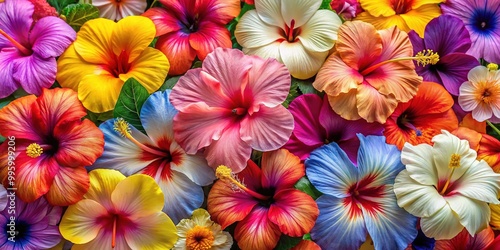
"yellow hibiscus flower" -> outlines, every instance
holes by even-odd
[[[156,34],[155,26],[150,19],[140,16],[129,16],[116,23],[110,20],[102,18],[90,20],[83,25],[78,33],[75,41],[61,56],[58,60],[58,70],[56,78],[61,86],[71,88],[78,92],[78,97],[82,102],[85,108],[96,113],[102,113],[113,109],[115,105],[124,82],[132,76],[137,80],[151,93],[155,91],[162,85],[170,67],[169,61],[162,52],[149,46]]]

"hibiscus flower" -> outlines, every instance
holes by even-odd
[[[477,153],[469,147],[469,143],[443,130],[441,134],[435,136],[432,141],[434,146],[426,144],[413,145],[406,143],[402,151],[401,159],[407,168],[400,172],[396,178],[394,186],[394,192],[397,198],[398,205],[413,215],[420,217],[420,226],[426,236],[435,238],[437,240],[453,238],[465,228],[469,234],[474,235],[486,228],[490,219],[490,209],[487,203],[500,204],[498,197],[500,186],[500,175],[495,173],[485,161],[476,160]]]
[[[413,53],[412,47],[407,34],[394,27],[385,30],[377,31],[373,25],[358,21],[344,23],[339,30],[339,35],[336,46],[336,52],[330,55],[320,70],[313,84],[314,88],[327,94],[330,105],[335,112],[345,119],[350,120],[356,120],[362,118],[370,122],[377,122],[383,124],[400,102],[407,102],[416,94],[418,86],[423,80],[415,72],[413,63],[409,60],[415,59],[424,64],[434,63],[439,59],[433,54],[420,52],[416,57],[412,57]]]
[[[93,249],[114,249],[118,250],[139,249],[169,249],[174,246],[177,238],[175,225],[169,217],[161,211],[164,201],[161,189],[150,176],[140,174],[126,177],[116,170],[100,169],[89,172],[91,186],[82,201],[68,207],[63,216],[59,228],[63,237],[75,244],[72,248],[76,250]]]
[[[78,92],[78,97],[82,102],[84,107],[95,113],[100,113],[112,110],[114,108],[124,82],[132,77],[138,81],[151,93],[157,90],[163,84],[169,68],[169,62],[161,51],[148,47],[155,37],[155,28],[153,23],[147,18],[139,16],[129,16],[116,23],[108,19],[100,18],[87,21],[78,32],[76,41],[62,54],[58,61],[57,81],[61,86],[70,88]]]
[[[160,50],[166,55],[170,62],[171,66],[169,73],[171,75],[181,75],[191,68],[192,63],[196,57],[201,60],[204,60],[208,54],[218,47],[228,48],[232,47],[231,37],[229,32],[225,25],[240,13],[240,0],[158,0],[165,7],[156,7],[148,9],[143,15],[151,19],[154,23],[156,27],[156,34],[159,38],[155,47]]]
[[[365,240],[368,234],[373,241],[376,250],[385,249],[403,249],[410,244],[417,235],[416,224],[417,218],[409,214],[397,205],[393,189],[394,178],[404,167],[400,160],[400,151],[393,145],[386,144],[384,136],[367,136],[359,135],[360,144],[356,167],[349,159],[344,151],[334,142],[324,146],[312,152],[310,157],[305,161],[307,176],[311,182],[323,195],[316,200],[320,213],[315,225],[311,232],[311,238],[324,249],[358,250]]]
[[[53,85],[56,78],[56,57],[60,56],[63,52],[75,39],[76,33],[68,24],[58,17],[50,16],[44,17],[40,19],[33,25],[34,4],[27,0],[7,0],[0,4],[0,99],[8,96],[20,87],[30,94],[40,95],[43,88],[48,88]]]
[[[310,231],[314,224],[319,212],[316,204],[310,196],[294,188],[294,184],[305,174],[304,165],[300,163],[300,159],[283,148],[276,151],[262,153],[261,169],[250,159],[247,166],[243,171],[236,175],[226,166],[219,166],[216,171],[217,176],[220,180],[215,183],[208,196],[208,210],[216,222],[220,224],[223,229],[237,221],[234,235],[239,247],[244,250],[269,250],[274,248],[282,234],[294,237],[299,237]]]
[[[147,136],[120,118],[108,120],[99,126],[103,132],[105,139],[104,153],[94,164],[90,169],[103,168],[109,168],[118,170],[127,176],[139,173],[146,174],[154,178],[159,185],[163,192],[165,203],[162,210],[176,223],[192,214],[194,210],[202,205],[204,199],[204,195],[202,187],[211,184],[215,178],[214,171],[207,163],[202,154],[189,155],[174,141],[173,120],[177,112],[169,101],[170,90],[163,92],[157,92],[148,97],[140,110],[140,120],[147,134]]]
[[[424,82],[420,85],[415,97],[408,102],[404,103],[400,103],[384,125],[384,134],[387,138],[387,142],[395,145],[401,150],[406,142],[415,145],[422,143],[432,144],[431,140],[435,135],[440,134],[442,129],[452,131],[458,127],[458,121],[452,109],[453,103],[453,98],[442,86],[432,82]]]
[[[486,250],[488,246],[490,246],[494,240],[495,235],[493,230],[488,225],[488,227],[475,235],[471,235],[466,229],[463,229],[458,235],[451,239],[447,240],[440,240],[436,241],[435,250],[440,250],[463,249],[467,249]]]
[[[337,31],[342,22],[338,16],[330,10],[319,10],[322,0],[255,0],[255,10],[249,10],[240,18],[234,34],[238,42],[243,48],[244,54],[255,55],[265,58],[275,58],[280,62],[284,63],[294,78],[306,79],[315,75],[327,57],[337,38]]]
[[[33,95],[18,98],[0,110],[0,134],[6,137],[12,136],[16,139],[15,177],[16,175],[15,187],[22,191],[16,193],[24,202],[32,202],[43,195],[51,205],[66,206],[75,203],[81,199],[89,187],[89,180],[85,166],[91,165],[103,153],[104,141],[102,132],[89,120],[82,118],[88,114],[77,97],[77,93],[70,89],[43,89],[42,93],[38,98]],[[8,179],[8,164],[0,164],[0,178],[5,185]],[[0,147],[6,150],[1,150],[0,162],[7,162],[7,140]]]
[[[182,76],[174,87],[170,99],[174,106],[179,112],[174,119],[174,138],[188,154],[193,154],[204,148],[204,154],[210,166],[214,168],[220,165],[228,165],[237,173],[244,168],[253,148],[260,151],[268,151],[277,149],[284,145],[289,138],[293,128],[293,118],[289,111],[281,104],[287,97],[290,86],[290,76],[285,67],[274,59],[264,59],[254,56],[246,56],[240,50],[219,48],[208,55],[201,68],[192,69]]]

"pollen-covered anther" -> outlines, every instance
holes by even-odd
[[[231,169],[224,165],[219,165],[221,166],[218,166],[215,173],[217,178],[222,180],[227,179],[232,177],[232,173]]]
[[[438,54],[432,50],[431,49],[427,49],[419,52],[415,55],[417,63],[417,65],[425,66],[431,64],[431,65],[435,65],[439,60],[440,59]]]
[[[490,71],[494,71],[498,70],[498,64],[493,63],[489,63],[487,66],[487,69]]]
[[[43,153],[43,149],[39,144],[35,143],[31,143],[26,149],[26,153],[29,157],[34,158],[38,157]]]
[[[451,168],[456,168],[460,167],[460,162],[461,156],[458,154],[452,154],[450,158],[449,164],[448,167]]]
[[[126,137],[131,134],[131,129],[127,121],[120,117],[115,120],[113,129],[119,133],[122,137]]]

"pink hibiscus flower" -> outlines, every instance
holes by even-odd
[[[254,56],[246,56],[240,50],[217,48],[214,52],[208,55],[201,68],[192,69],[179,79],[170,96],[171,102],[179,112],[174,119],[174,138],[188,154],[193,154],[202,149],[210,166],[214,168],[220,165],[230,166],[235,172],[239,172],[245,167],[253,148],[260,151],[268,151],[278,149],[286,143],[293,131],[293,118],[289,111],[280,104],[286,99],[290,86],[290,76],[286,67],[274,59],[264,59]]]

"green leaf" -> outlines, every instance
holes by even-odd
[[[1,99],[0,100],[0,109],[1,109],[6,106],[16,98],[12,95],[9,96],[5,98]]]
[[[305,234],[302,239],[305,240],[312,240],[312,239],[309,233],[307,234]]]
[[[275,250],[288,250],[292,248],[298,244],[301,240],[303,238],[299,237],[291,237],[284,234],[282,234],[279,241],[277,246],[276,246]]]
[[[316,189],[308,179],[304,176],[295,184],[295,188],[296,188],[301,191],[304,192],[316,200],[318,197],[322,195],[322,193]]]
[[[320,95],[320,92],[319,92],[312,86],[312,82],[314,82],[310,79],[304,80],[297,79],[292,77],[292,84],[295,83],[296,83],[298,87],[302,94],[312,93]]]
[[[149,94],[145,88],[136,80],[133,78],[129,78],[124,84],[121,91],[116,104],[113,115],[116,118],[120,117],[139,130],[145,133],[145,131],[140,120],[140,111]]]
[[[179,80],[181,76],[172,76],[174,77],[169,77],[160,88],[160,89],[158,90],[163,91],[167,89],[172,89],[178,81]]]
[[[70,4],[61,11],[61,15],[65,18],[66,22],[76,31],[78,31],[84,23],[88,21],[99,17],[99,10],[94,6],[90,4]]]
[[[94,113],[88,110],[87,111],[87,116],[84,117],[87,119],[88,119],[98,126],[103,122],[109,119],[113,118],[113,114],[114,112],[113,110],[103,113]]]
[[[491,125],[488,125],[486,126],[487,130],[487,134],[489,134],[489,135],[494,137],[498,140],[500,140],[500,134],[495,131],[496,130],[492,128]],[[500,123],[496,124],[491,123],[493,124],[492,125],[496,127],[498,129],[500,129]]]
[[[321,6],[320,4],[320,9],[327,9],[332,10],[331,7],[330,3],[331,3],[332,0],[323,0]]]
[[[292,82],[291,86],[290,87],[289,93],[286,99],[282,104],[285,108],[288,108],[290,103],[297,97],[299,96],[298,87],[297,82]]]
[[[79,0],[47,0],[47,1],[49,4],[50,5],[56,9],[58,13],[61,13],[61,10],[67,6],[71,4],[73,4],[77,2]]]

